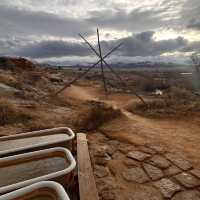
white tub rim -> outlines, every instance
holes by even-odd
[[[48,188],[54,190],[57,195],[59,200],[70,200],[67,194],[62,185],[53,181],[40,181],[42,182],[35,183],[31,185],[25,187],[9,193],[4,195],[0,196],[0,200],[12,200],[24,196],[28,193],[30,193],[38,189],[43,188]]]
[[[61,131],[67,131],[67,133],[69,136],[68,138],[64,139],[60,139],[54,142],[54,141],[49,142],[45,142],[41,144],[28,145],[24,147],[13,148],[6,150],[4,150],[0,151],[0,156],[8,154],[11,154],[17,152],[25,151],[30,149],[34,149],[41,148],[45,146],[53,145],[61,143],[70,141],[70,140],[74,139],[75,135],[71,128],[67,127],[60,127],[56,128],[46,129],[29,132],[21,133],[13,135],[0,137],[0,142],[3,141],[7,140],[11,140],[15,138],[20,139],[20,138],[24,138],[24,136],[35,136],[48,133],[49,132],[54,132],[55,130],[55,133]]]
[[[6,157],[4,158],[0,158],[0,162],[4,162],[3,161],[7,162],[12,161],[14,160],[28,157],[33,156],[44,154],[52,153],[58,151],[59,151],[65,154],[69,162],[69,166],[66,169],[62,170],[52,173],[38,177],[24,181],[15,183],[7,186],[0,187],[0,194],[9,192],[35,183],[43,181],[46,181],[57,178],[58,177],[64,176],[73,171],[73,170],[76,166],[76,162],[71,153],[68,149],[60,147],[55,147],[57,148],[53,148],[27,153],[21,154],[13,156]]]

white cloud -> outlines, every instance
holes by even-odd
[[[171,46],[179,44],[178,37],[189,41],[190,46],[187,46],[186,50],[194,48],[199,51],[200,23],[200,0],[110,0],[39,0],[0,0],[0,54],[8,54],[15,49],[21,50],[25,47],[32,46],[47,41],[61,41],[66,42],[71,41],[79,42],[77,35],[79,33],[85,33],[92,41],[96,41],[95,30],[97,26],[101,28],[101,38],[108,41],[114,39],[116,40],[121,39],[131,38],[132,34],[139,34],[142,32],[154,31],[153,41],[153,45],[158,45],[155,47],[148,43],[142,43],[144,51],[144,55],[148,56],[147,50],[153,48],[158,50],[158,54],[162,55],[161,47],[166,55],[172,56],[171,51]],[[134,42],[130,48],[135,50]],[[59,52],[59,55],[63,55],[66,52]],[[136,53],[131,56],[138,58]],[[170,46],[166,53],[166,48]],[[31,51],[32,55],[35,52]]]

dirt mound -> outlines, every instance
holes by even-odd
[[[82,109],[78,115],[77,122],[76,120],[75,126],[79,128],[79,130],[89,131],[92,130],[97,129],[103,124],[108,122],[113,119],[117,118],[121,115],[121,111],[119,109],[113,108],[113,107],[102,102],[88,101],[90,102],[87,102],[83,109]]]
[[[14,58],[4,57],[0,57],[0,69],[7,70],[13,70],[11,71],[20,70],[30,70],[32,71],[36,69],[38,67],[30,61],[26,59],[22,58]]]
[[[6,88],[11,87],[14,89],[12,90],[18,90],[21,97],[27,99],[39,98],[46,95],[46,96],[50,93],[54,93],[57,88],[58,84],[53,82],[51,79],[51,75],[50,70],[46,70],[42,68],[39,67],[30,61],[26,59],[22,58],[16,58],[0,57],[0,84],[4,84]]]

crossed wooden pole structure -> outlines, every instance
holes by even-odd
[[[74,79],[70,82],[66,84],[63,88],[59,90],[56,94],[58,94],[60,93],[68,87],[69,87],[77,81],[83,77],[94,68],[98,65],[100,64],[101,70],[102,79],[104,86],[105,93],[106,92],[108,92],[107,83],[107,81],[105,77],[105,71],[104,67],[106,66],[115,76],[125,88],[126,84],[118,73],[107,63],[105,59],[109,56],[115,51],[119,49],[122,45],[122,43],[121,43],[115,47],[105,55],[103,57],[102,52],[102,51],[100,39],[98,27],[97,30],[98,48],[98,51],[92,46],[85,37],[80,34],[79,35],[83,40],[90,48],[96,55],[99,59],[96,63],[89,67],[86,71],[79,75]],[[146,104],[143,98],[134,91],[132,91],[135,95],[137,97],[145,104]]]

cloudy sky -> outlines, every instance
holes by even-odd
[[[99,27],[101,36],[103,50],[104,54],[122,41],[124,45],[110,58],[110,62],[153,61],[187,62],[191,53],[200,51],[200,0],[100,0],[0,0],[0,56],[6,55],[26,57],[43,62],[71,63],[75,64],[92,61],[96,59],[93,54],[83,42],[78,35],[80,33],[87,37],[95,46],[96,42],[96,28]]]

